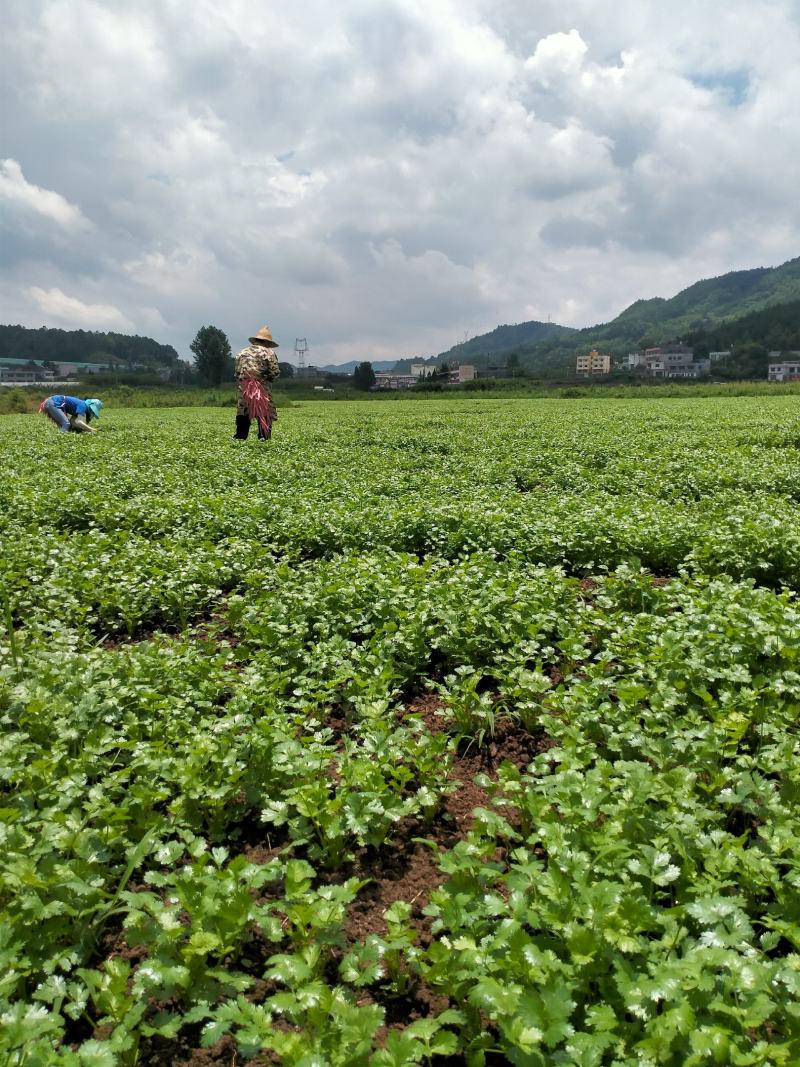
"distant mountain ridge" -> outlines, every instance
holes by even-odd
[[[464,362],[479,356],[490,356],[496,353],[506,352],[519,346],[539,342],[551,338],[576,332],[573,328],[532,320],[518,324],[497,326],[494,330],[457,344],[436,357],[437,361],[455,361]]]
[[[359,360],[351,360],[341,364],[327,364],[316,368],[321,372],[337,374],[352,374],[357,366],[363,361]],[[372,361],[372,366],[375,371],[389,371],[395,368],[396,360],[379,360],[377,361]]]
[[[800,300],[800,260],[799,256],[776,267],[736,271],[696,282],[671,298],[638,299],[609,322],[581,329],[531,322],[512,327],[500,326],[490,333],[474,338],[441,354],[439,360],[469,359],[480,367],[507,360],[513,353],[527,370],[555,374],[574,366],[575,354],[596,346],[614,356],[621,356],[641,344],[656,345],[706,331],[767,308]],[[536,336],[543,326],[549,330],[546,336]]]
[[[635,301],[607,326],[635,324],[647,328],[696,329],[732,316],[738,317],[774,304],[784,303],[800,298],[800,256],[774,268],[760,268],[731,272],[712,278],[698,281],[669,299],[657,298]]]

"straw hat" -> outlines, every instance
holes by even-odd
[[[250,343],[260,343],[269,347],[279,347],[278,343],[274,341],[270,330],[268,326],[263,326],[255,335],[249,338]]]

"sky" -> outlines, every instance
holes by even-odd
[[[266,323],[291,362],[296,337],[307,338],[310,363],[431,355],[500,324],[536,319],[580,327],[611,319],[637,298],[672,295],[700,278],[757,266],[773,266],[800,254],[800,0],[355,0],[136,0],[3,0],[0,17],[0,322],[140,333],[173,345],[184,359],[198,327],[213,324],[226,332],[235,351]]]

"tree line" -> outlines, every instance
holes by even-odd
[[[62,329],[45,327],[29,328],[18,325],[0,325],[0,359],[20,359],[37,363],[54,362],[118,363],[130,365],[161,367],[173,367],[179,360],[178,354],[172,346],[162,344],[148,337],[107,332]]]
[[[687,343],[694,345],[705,344],[712,351],[719,351],[745,344],[758,344],[771,351],[783,351],[800,350],[800,299],[755,311],[736,319],[721,322],[713,326],[693,331],[687,335]]]
[[[200,327],[190,346],[195,362],[195,371],[200,382],[205,385],[216,386],[233,379],[234,361],[230,343],[224,331],[213,325]],[[354,369],[352,383],[357,390],[368,391],[375,384],[376,378],[371,362],[365,360]],[[278,362],[282,377],[285,379],[294,377],[294,368],[290,363]]]

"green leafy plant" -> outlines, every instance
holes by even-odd
[[[42,420],[0,418],[0,1038],[0,1058],[12,1067],[133,1067],[150,1041],[169,1054],[191,1036],[209,1048],[228,1033],[243,1057],[268,1056],[296,1066],[464,1062],[786,1065],[799,1062],[800,804],[797,722],[800,705],[800,492],[796,483],[800,419],[792,396],[510,402],[448,397],[419,404],[304,404],[284,411],[266,463],[242,462],[224,410],[104,411],[112,432],[67,450]],[[357,936],[366,895],[390,900],[380,932]],[[83,507],[52,507],[51,471],[64,480]]]

